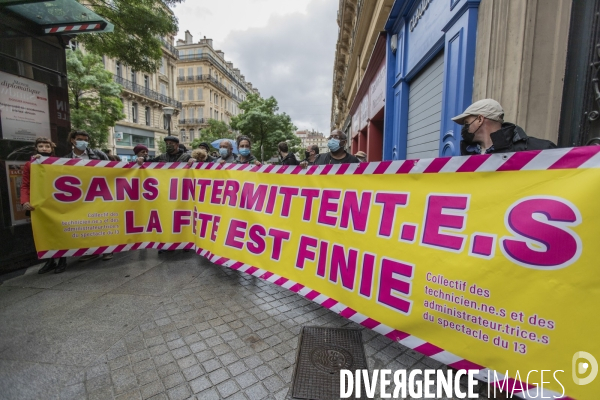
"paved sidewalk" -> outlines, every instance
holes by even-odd
[[[6,281],[0,286],[0,398],[5,399],[217,399],[291,399],[291,385],[299,334],[302,325],[361,328],[370,369],[445,368],[437,362],[343,318],[295,293],[246,274],[215,265],[197,255],[180,251],[158,255],[155,249],[118,254],[110,261],[95,260],[81,263],[69,258],[69,267],[64,274],[37,274],[38,266],[29,268],[25,274]]]

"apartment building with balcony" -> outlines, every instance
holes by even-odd
[[[195,43],[190,32],[185,31],[185,40],[178,40],[176,47],[178,52],[177,65],[177,101],[182,102],[182,109],[177,121],[181,141],[187,146],[195,139],[201,137],[200,130],[206,126],[209,118],[222,121],[229,125],[232,117],[240,113],[239,103],[244,101],[248,93],[259,93],[231,62],[226,61],[222,51],[213,49],[213,40],[204,38]]]
[[[123,87],[121,98],[124,108],[125,118],[117,122],[109,135],[108,148],[126,162],[134,159],[133,148],[138,144],[146,145],[151,156],[159,154],[158,145],[168,133],[168,120],[163,111],[166,106],[176,109],[171,119],[171,133],[177,137],[178,131],[176,126],[177,116],[181,111],[182,106],[180,102],[176,100],[176,87],[175,80],[176,62],[178,54],[177,49],[173,46],[174,36],[170,35],[161,39],[163,54],[162,63],[158,71],[149,74],[136,71],[117,60],[105,58],[105,68],[113,74],[113,79]]]

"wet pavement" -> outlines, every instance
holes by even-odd
[[[442,364],[344,318],[293,292],[255,277],[214,264],[193,253],[180,251],[158,255],[156,249],[117,254],[111,261],[94,260],[80,263],[74,258],[69,259],[69,266],[63,274],[36,274],[40,266],[31,267],[22,275],[4,281],[0,287],[0,399],[7,399],[251,399],[291,399],[291,386],[301,326],[343,327],[361,329],[369,369],[380,369],[445,368]]]

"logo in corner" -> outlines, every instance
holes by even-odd
[[[578,385],[586,385],[592,382],[596,377],[598,373],[598,363],[594,356],[587,352],[583,351],[578,351],[573,355],[572,362],[572,375],[574,383]],[[589,375],[584,378],[579,378],[579,376],[584,375],[588,373],[589,370]],[[585,358],[585,361],[581,360]]]

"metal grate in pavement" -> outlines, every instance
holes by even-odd
[[[327,400],[340,398],[340,369],[348,369],[354,371],[358,369],[368,369],[360,330],[352,329],[340,329],[316,327],[303,327],[300,337],[291,397],[301,399]],[[365,394],[364,385],[360,394]]]

